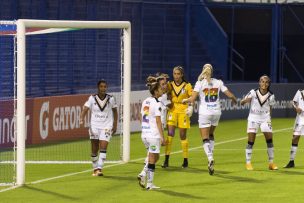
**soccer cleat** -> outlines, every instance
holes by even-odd
[[[208,170],[210,175],[213,175],[214,173],[214,160],[212,160],[208,162]]]
[[[98,169],[94,169],[92,175],[93,176],[97,176]]]
[[[169,167],[169,165],[168,161],[164,161],[163,165],[160,167],[165,168]]]
[[[182,165],[182,168],[187,168],[188,166],[188,159],[186,158],[184,158],[184,161]]]
[[[246,166],[245,166],[247,170],[252,171],[253,169],[253,167],[251,163],[246,163]]]
[[[151,185],[147,185],[146,189],[149,190],[161,189],[160,188],[160,187],[153,185],[155,184],[149,184]]]
[[[273,163],[269,163],[269,170],[278,170],[278,167]]]
[[[139,185],[143,188],[145,188],[146,178],[146,177],[140,174],[137,176],[138,182],[139,180]]]
[[[101,169],[97,169],[96,175],[97,174],[96,176],[103,176],[103,173]]]
[[[295,167],[294,160],[293,160],[289,161],[289,163],[283,168],[294,168]]]

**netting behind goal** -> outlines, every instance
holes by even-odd
[[[26,129],[25,162],[32,164],[38,163],[79,164],[90,164],[91,146],[88,134],[89,120],[89,114],[85,120],[85,127],[80,127],[79,118],[83,105],[90,95],[97,93],[97,83],[101,78],[108,82],[108,93],[114,96],[118,105],[119,118],[118,133],[112,137],[107,152],[107,161],[122,161],[122,141],[122,121],[124,81],[124,42],[123,29],[117,29],[85,28],[60,26],[56,28],[45,25],[34,27],[26,26],[26,76],[25,81],[26,85],[25,122]],[[13,98],[18,98],[16,90],[20,84],[13,80],[21,66],[14,70],[14,62],[16,58],[14,51],[19,42],[14,34],[9,36],[0,36],[1,59],[6,58],[0,61],[1,71],[6,71],[5,77],[1,73],[1,87],[7,84],[8,88],[0,88],[0,103],[9,103],[9,108],[0,108],[0,118],[2,123],[0,149],[0,167],[6,167],[7,173],[13,173],[16,156],[15,150],[16,146],[15,139],[17,135],[14,130],[15,126],[14,117],[18,106]],[[9,182],[9,180],[4,180],[1,168],[0,182]],[[7,117],[9,124],[3,123]],[[7,76],[11,80],[3,80]],[[19,47],[18,52],[23,51]]]

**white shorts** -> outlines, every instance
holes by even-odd
[[[302,135],[303,137],[304,133],[304,125],[296,123],[295,122],[294,128],[293,135],[297,135],[298,136]]]
[[[96,139],[105,141],[110,142],[110,140],[112,136],[112,130],[110,129],[102,129],[91,127],[90,126],[89,131],[90,139]]]
[[[199,114],[199,118],[198,122],[199,124],[199,128],[205,128],[213,126],[217,126],[219,122],[221,115],[205,115]]]
[[[142,141],[144,144],[149,153],[154,153],[159,154],[160,152],[160,148],[161,144],[160,142],[160,138],[156,138],[142,137]]]
[[[261,121],[252,121],[248,120],[247,127],[247,133],[257,133],[259,128],[261,129],[261,132],[272,132],[272,128],[271,121],[259,122]]]

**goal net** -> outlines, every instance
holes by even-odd
[[[118,105],[119,121],[117,134],[113,135],[107,151],[107,162],[129,161],[129,126],[130,117],[129,113],[130,93],[130,53],[131,49],[130,36],[130,23],[123,21],[58,21],[36,20],[19,20],[15,22],[0,21],[1,32],[0,41],[0,67],[1,73],[0,100],[0,182],[4,184],[12,182],[21,185],[25,183],[25,164],[68,164],[67,168],[71,170],[71,164],[83,164],[88,168],[90,164],[91,146],[88,134],[90,115],[86,116],[84,127],[79,124],[80,113],[84,104],[90,95],[97,93],[97,82],[102,79],[106,80],[108,85],[107,93],[114,96]]]

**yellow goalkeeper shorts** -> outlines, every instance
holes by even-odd
[[[179,128],[190,128],[190,118],[184,113],[177,113],[170,111],[168,111],[167,116],[167,125],[175,126]]]

